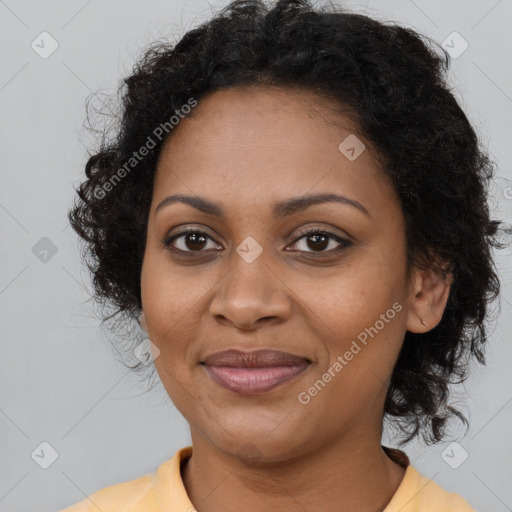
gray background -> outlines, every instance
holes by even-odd
[[[174,1],[0,0],[0,110],[1,177],[0,196],[0,311],[2,323],[0,389],[0,511],[54,511],[84,498],[95,490],[151,472],[179,448],[190,443],[187,424],[158,388],[150,394],[143,394],[144,386],[114,359],[106,333],[100,329],[89,299],[90,281],[87,272],[81,268],[76,239],[65,217],[74,197],[73,187],[82,177],[89,137],[83,129],[86,96],[95,91],[113,92],[119,80],[128,73],[142,46],[161,36],[179,36],[204,19],[226,2]],[[454,91],[498,165],[496,184],[492,191],[494,215],[512,222],[511,170],[510,118],[512,113],[511,48],[512,1],[388,0],[345,3],[356,11],[409,26],[441,42],[456,30],[470,44],[467,50],[452,61],[450,76]],[[415,466],[428,477],[463,496],[479,511],[503,512],[512,510],[512,444],[510,437],[512,420],[511,343],[512,292],[510,282],[512,256],[510,250],[500,252],[496,260],[503,282],[500,310],[496,310],[497,323],[488,349],[488,367],[476,367],[469,381],[454,398],[466,411],[472,427],[464,438],[456,428],[447,442],[429,449],[415,442],[405,448]],[[49,32],[60,46],[49,58],[43,59],[30,46],[43,30]],[[30,455],[45,440],[58,452],[58,458],[45,470]],[[444,460],[460,461],[463,448],[470,457],[455,469]],[[42,262],[38,247],[56,246]],[[43,446],[40,461],[51,453]]]

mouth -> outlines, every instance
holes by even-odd
[[[222,351],[210,355],[200,362],[213,380],[224,388],[239,394],[248,395],[260,394],[271,390],[293,379],[306,370],[312,362],[307,358],[284,352],[272,350],[260,350],[249,352],[245,352],[237,350]]]

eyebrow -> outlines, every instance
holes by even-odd
[[[349,205],[357,209],[369,217],[371,216],[367,209],[359,202],[344,196],[332,193],[320,193],[296,197],[271,205],[274,217],[279,218],[285,217],[306,209],[311,206],[322,203],[333,202]],[[213,215],[219,217],[225,217],[225,213],[220,205],[199,196],[193,196],[179,194],[169,196],[162,200],[155,209],[155,214],[164,207],[173,203],[180,202],[191,206],[206,214]]]

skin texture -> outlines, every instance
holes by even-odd
[[[194,453],[182,470],[186,490],[198,512],[262,511],[266,510],[383,511],[403,479],[404,469],[389,459],[381,448],[384,398],[406,330],[423,333],[439,324],[448,298],[450,283],[432,271],[415,269],[407,273],[404,220],[395,191],[383,179],[370,145],[352,162],[339,151],[338,145],[358,128],[339,115],[335,118],[331,104],[311,92],[265,87],[241,87],[216,92],[202,99],[191,117],[181,120],[162,149],[156,173],[141,279],[144,320],[149,337],[161,352],[154,362],[166,391],[190,425]],[[199,363],[207,354],[232,348],[243,350],[277,349],[309,358],[313,362],[301,375],[266,393],[252,396],[240,395],[218,386]],[[307,390],[346,352],[364,329],[374,325],[397,302],[402,308],[305,406],[298,401],[298,394]],[[363,204],[370,216],[352,206],[335,202],[320,203],[281,219],[273,218],[272,204],[293,197],[324,192],[344,195]],[[221,205],[226,217],[218,218],[182,203],[172,203],[155,212],[157,205],[170,194],[198,195]],[[203,244],[189,243],[185,235],[173,242],[174,247],[194,254],[180,257],[162,244],[165,239],[185,227],[198,228],[209,236]],[[345,249],[333,238],[320,247],[302,232],[316,227],[352,241]],[[235,249],[248,237],[255,239],[264,251],[250,264]]]

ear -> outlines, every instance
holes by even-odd
[[[429,269],[422,270],[416,267],[412,271],[410,290],[408,300],[408,310],[406,328],[409,332],[420,333],[426,332],[437,326],[441,320],[447,303],[453,279],[453,274]]]
[[[146,318],[144,312],[141,312],[138,319],[141,327],[146,333],[147,331],[147,325]]]

